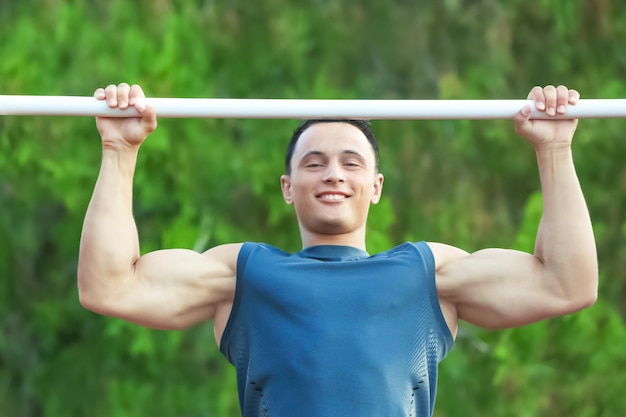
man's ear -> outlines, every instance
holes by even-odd
[[[382,190],[383,186],[384,178],[383,174],[379,173],[376,176],[375,181],[373,185],[373,192],[372,196],[371,201],[372,204],[376,204],[380,201],[382,194]]]
[[[288,204],[292,204],[293,200],[291,192],[291,181],[290,176],[286,175],[282,175],[280,179],[282,194],[283,192],[283,197],[286,203]]]

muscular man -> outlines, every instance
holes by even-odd
[[[533,254],[504,249],[487,249],[472,253],[441,243],[406,243],[382,253],[369,255],[365,248],[366,222],[370,205],[380,201],[384,178],[378,170],[378,147],[366,121],[306,121],[294,134],[287,150],[286,173],[280,179],[285,202],[294,206],[301,234],[302,251],[292,255],[264,243],[236,243],[217,246],[201,254],[187,249],[167,249],[140,256],[139,240],[132,212],[132,185],[139,146],[157,126],[155,110],[146,105],[141,87],[124,84],[97,89],[94,96],[114,108],[136,107],[139,118],[96,118],[103,145],[102,166],[86,216],[81,241],[78,277],[81,303],[90,310],[158,329],[180,329],[212,319],[218,347],[236,368],[243,416],[432,416],[434,405],[438,364],[453,345],[459,319],[490,329],[510,328],[577,311],[595,302],[597,292],[597,258],[590,219],[573,164],[571,144],[578,120],[571,119],[531,120],[531,106],[525,106],[515,115],[515,130],[535,147],[543,195],[543,213]],[[577,104],[579,93],[564,86],[533,87],[529,95],[539,110],[553,116],[566,114],[568,106]]]

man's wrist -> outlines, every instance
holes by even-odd
[[[571,154],[572,151],[571,142],[562,142],[558,143],[553,143],[539,144],[535,145],[535,152],[539,155],[565,154]]]
[[[132,145],[127,142],[123,140],[117,139],[110,139],[102,138],[102,145],[103,151],[115,153],[126,154],[137,154],[139,150],[140,144]]]

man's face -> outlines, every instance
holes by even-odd
[[[372,147],[363,133],[358,128],[346,123],[331,122],[314,124],[303,132],[297,143],[291,162],[291,175],[281,176],[281,185],[285,201],[294,205],[301,228],[308,232],[327,235],[342,234],[365,228],[369,206],[378,202],[382,191],[383,176],[377,172],[375,157]]]

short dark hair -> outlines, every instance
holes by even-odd
[[[285,158],[285,171],[287,175],[291,175],[291,161],[297,142],[304,131],[313,125],[321,123],[346,123],[356,127],[364,134],[371,145],[375,156],[375,167],[377,171],[379,167],[379,151],[377,142],[371,128],[371,124],[368,120],[352,119],[310,119],[302,122],[295,130],[288,145]]]

